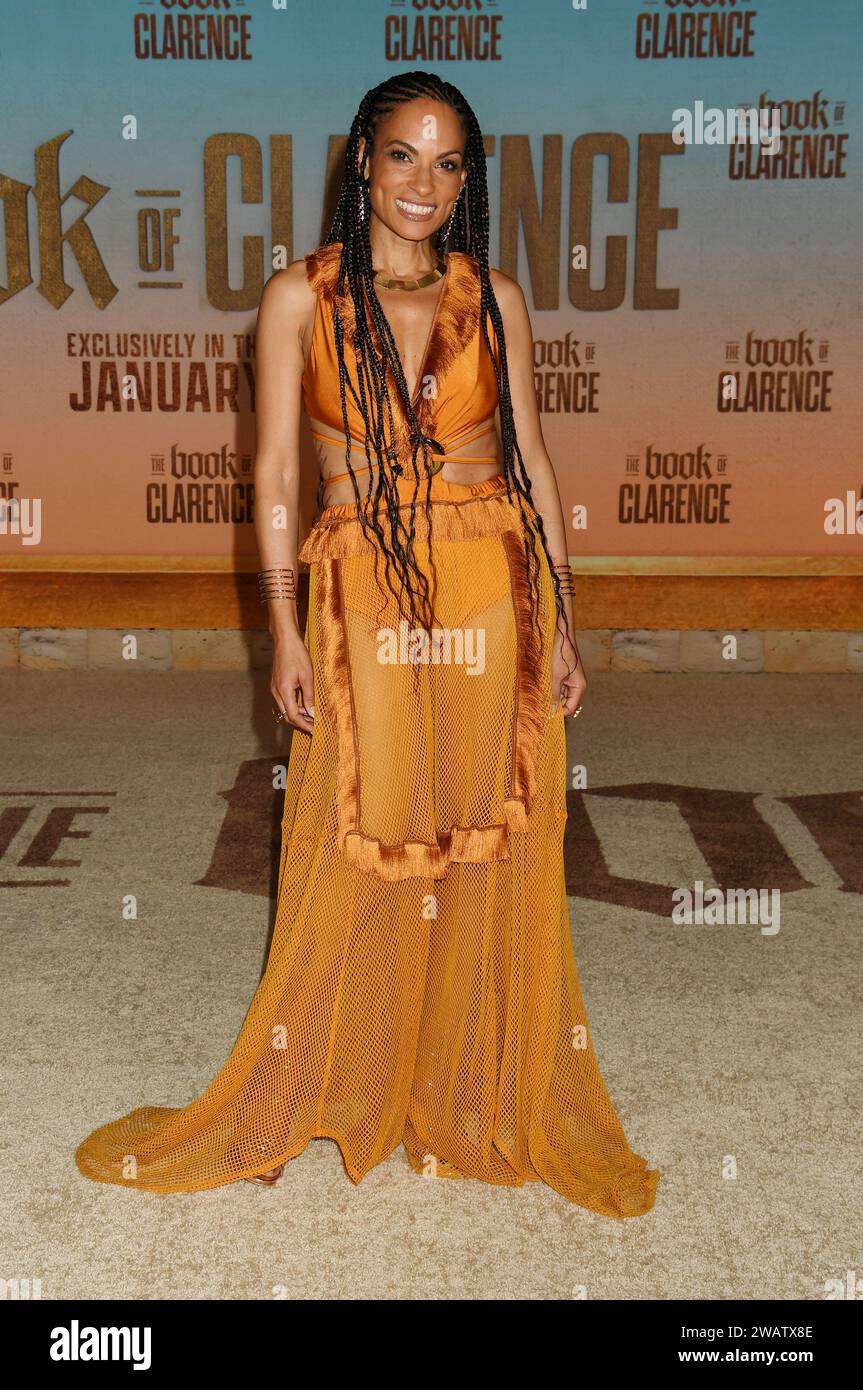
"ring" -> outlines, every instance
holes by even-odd
[[[274,706],[273,710],[275,722],[279,722],[286,718],[286,712],[278,709]]]

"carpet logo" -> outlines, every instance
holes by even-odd
[[[567,792],[568,817],[564,837],[564,862],[568,894],[669,918],[680,885],[638,880],[610,872],[589,808],[594,798],[663,803],[675,807],[717,886],[723,890],[762,889],[786,895],[817,886],[803,874],[756,804],[762,793],[654,782],[642,782]],[[82,822],[83,817],[110,813],[112,792],[4,792],[0,792],[0,858],[5,866],[0,887],[69,887],[69,873],[57,874],[57,869],[85,871],[99,849],[94,826]],[[243,761],[233,786],[221,793],[227,805],[208,869],[196,885],[275,898],[285,817],[283,792],[273,792],[272,758]],[[792,810],[839,879],[838,891],[863,894],[863,789],[765,798]],[[91,841],[89,845],[73,857],[66,841]]]
[[[569,815],[563,844],[568,892],[573,895],[668,917],[671,909],[671,895],[679,885],[666,885],[615,875],[608,870],[601,843],[587,810],[592,796],[675,805],[717,883],[723,890],[766,886],[786,894],[816,886],[795,865],[785,847],[755,805],[760,793],[645,782],[567,793]],[[863,857],[859,854],[863,828],[863,790],[832,793],[772,797],[773,801],[792,809],[840,879],[839,891],[863,893]]]
[[[80,869],[84,861],[82,856],[70,854],[66,841],[91,839],[94,829],[80,821],[82,817],[108,815],[111,808],[106,802],[117,793],[104,791],[16,791],[0,790],[0,888],[68,887],[73,881],[67,872],[57,874],[57,870]]]
[[[785,895],[815,886],[797,867],[755,803],[761,793],[647,782],[567,792],[568,819],[564,839],[564,859],[568,894],[669,917],[677,884],[664,885],[615,875],[608,869],[601,841],[588,812],[592,797],[674,804],[716,882],[723,890],[766,886]],[[270,758],[243,763],[233,788],[223,793],[228,807],[206,875],[197,882],[203,886],[274,896],[281,840],[281,796],[273,797]],[[858,850],[863,836],[863,794],[862,790],[771,798],[794,811],[840,879],[840,891],[863,893],[863,858]]]

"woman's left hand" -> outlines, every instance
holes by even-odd
[[[561,704],[564,717],[573,715],[579,706],[587,689],[587,683],[577,649],[569,637],[558,631],[555,635],[551,666],[552,716],[556,713],[558,703]]]

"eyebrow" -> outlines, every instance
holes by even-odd
[[[406,146],[412,153],[418,153],[417,149],[408,142],[397,138],[393,138],[385,143],[384,150],[391,145],[398,144]],[[459,149],[454,149],[443,153],[437,157],[442,158],[455,154],[462,157],[462,153]]]

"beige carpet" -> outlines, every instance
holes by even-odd
[[[231,1050],[262,969],[273,915],[269,892],[277,808],[266,779],[283,759],[263,676],[37,672],[2,677],[1,880],[5,976],[2,1039],[5,1092],[2,1182],[4,1278],[41,1278],[43,1298],[218,1299],[571,1299],[583,1289],[589,1299],[821,1299],[827,1282],[861,1270],[857,1068],[861,831],[860,681],[852,676],[593,676],[586,710],[571,728],[573,763],[586,767],[587,792],[574,794],[568,847],[575,947],[599,1060],[632,1147],[662,1172],[655,1211],[623,1224],[589,1214],[540,1183],[506,1190],[474,1182],[425,1181],[411,1172],[401,1149],[354,1187],[332,1141],[314,1141],[271,1191],[241,1182],[204,1193],[160,1196],[91,1184],[73,1166],[75,1145],[96,1125],[144,1103],[183,1105],[202,1092]],[[781,927],[673,925],[669,888],[715,877],[724,886],[782,888]],[[123,920],[127,894],[137,898],[138,921]]]

